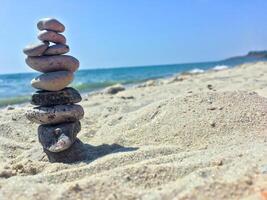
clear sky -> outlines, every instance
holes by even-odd
[[[37,32],[36,24],[39,18],[48,17],[56,17],[66,25],[65,35],[71,50],[70,54],[78,58],[82,69],[89,68],[131,66],[206,61],[221,59],[235,55],[244,54],[250,50],[258,50],[267,49],[267,0],[261,0],[74,0],[27,0],[23,1],[17,0],[0,0],[0,73],[21,72],[31,71],[24,62],[23,47],[30,43],[37,42]]]

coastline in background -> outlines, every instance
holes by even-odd
[[[112,68],[102,69],[95,69],[81,70],[76,73],[74,82],[70,85],[83,93],[91,92],[102,89],[108,86],[118,83],[126,85],[131,84],[136,84],[152,79],[162,78],[185,72],[203,72],[209,69],[215,68],[219,68],[222,66],[226,66],[230,68],[244,63],[262,61],[267,61],[267,58],[238,58],[234,59],[229,59],[221,61],[215,62],[192,63],[182,64],[163,65],[131,67]],[[37,73],[20,73],[18,74],[6,74],[0,75],[0,107],[14,104],[18,104],[23,103],[29,101],[30,96],[34,91],[30,84],[30,82],[33,78],[37,76]]]

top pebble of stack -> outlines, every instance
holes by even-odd
[[[45,19],[41,19],[38,23],[37,26],[39,30],[46,30],[58,32],[64,32],[65,28],[65,26],[57,20],[53,18],[43,18]]]
[[[62,23],[57,20],[53,18],[42,18],[37,24],[37,26],[40,31],[37,38],[41,41],[37,44],[32,44],[23,49],[23,52],[28,56],[25,60],[28,66],[35,70],[43,73],[31,81],[31,85],[35,88],[40,90],[53,91],[58,91],[63,89],[69,85],[72,81],[74,76],[74,72],[78,69],[79,65],[79,61],[75,57],[68,55],[62,55],[69,52],[69,47],[66,43],[66,37],[60,33],[65,31],[65,27]],[[50,43],[55,43],[51,45]]]

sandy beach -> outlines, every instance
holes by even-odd
[[[73,164],[49,163],[38,141],[37,134],[37,125],[28,121],[24,115],[30,104],[12,109],[2,109],[0,113],[0,199],[45,199],[156,199],[267,199],[267,62],[262,62],[250,64],[245,64],[232,69],[227,69],[219,71],[208,71],[204,73],[178,75],[171,78],[149,81],[138,86],[131,87],[114,95],[99,93],[86,95],[81,103],[85,111],[85,117],[81,120],[82,130],[78,136],[84,146],[88,159]]]

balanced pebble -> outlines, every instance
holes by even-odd
[[[57,33],[53,31],[50,31],[45,30],[41,31],[38,35],[38,39],[42,41],[47,41],[55,43],[66,44],[66,38],[61,34]]]
[[[60,44],[56,44],[51,46],[44,52],[44,55],[57,55],[64,54],[69,52],[69,47],[68,45]]]
[[[25,47],[23,50],[24,53],[29,56],[39,56],[43,55],[44,52],[48,49],[49,43],[50,42],[43,42],[36,44],[32,44]]]
[[[44,106],[50,106],[64,104],[71,104],[80,102],[82,100],[81,96],[78,91],[73,88],[69,87],[70,88],[64,88],[63,90],[57,91],[43,91],[45,90],[38,91],[33,94],[31,98],[31,104],[35,105]]]
[[[64,123],[56,125],[40,125],[38,129],[38,135],[39,141],[45,149],[49,150],[51,152],[58,152],[63,151],[67,149],[75,142],[77,134],[78,134],[81,129],[81,125],[79,121],[75,121],[77,122],[69,123]]]
[[[77,70],[79,66],[79,61],[75,58],[71,56],[67,55],[59,55],[55,56],[49,56],[31,57],[27,57],[25,61],[31,68],[37,71],[47,73],[45,72],[64,71],[68,71],[73,72]]]
[[[58,71],[56,72],[51,72],[43,74],[33,79],[31,82],[32,87],[39,89],[50,91],[57,91],[61,90],[71,83],[73,79],[73,74],[72,72],[64,71]]]
[[[27,111],[26,114],[27,119],[33,122],[40,124],[56,124],[70,122],[74,122],[79,120],[83,118],[84,114],[84,110],[83,109],[80,105],[74,105],[60,105],[48,107],[36,107],[32,109]]]
[[[37,24],[38,29],[41,30],[48,30],[58,32],[64,32],[65,28],[65,26],[57,20],[53,18],[43,18],[45,19],[41,19]]]

